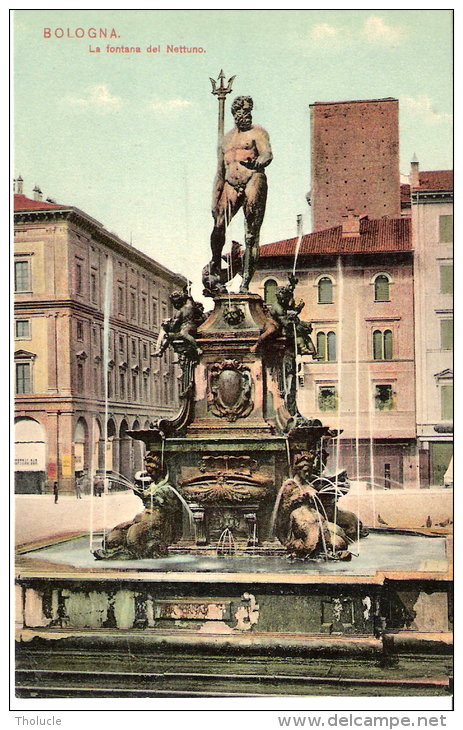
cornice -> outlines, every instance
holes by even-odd
[[[32,313],[37,314],[38,310],[58,310],[66,309],[70,311],[60,315],[63,316],[74,314],[87,315],[95,322],[103,323],[104,319],[104,314],[100,310],[85,303],[74,300],[67,299],[45,300],[47,301],[27,299],[14,302],[14,309],[15,313]],[[116,329],[121,329],[144,336],[157,337],[159,332],[159,328],[140,327],[124,320],[110,316],[109,321],[110,325]]]
[[[426,204],[435,203],[439,203],[446,202],[453,203],[453,191],[426,191],[418,189],[414,189],[411,194],[412,204],[428,203]]]
[[[171,271],[138,249],[130,245],[114,234],[106,230],[101,223],[77,208],[71,207],[54,209],[14,211],[14,225],[44,221],[66,221],[77,225],[82,229],[91,233],[94,240],[109,247],[118,254],[138,262],[142,266],[182,287],[187,283],[187,278],[178,273]]]
[[[344,266],[352,265],[367,266],[377,266],[382,260],[386,260],[388,265],[403,262],[411,266],[415,251],[411,248],[406,250],[370,251],[334,253],[330,252],[300,253],[297,262],[296,273],[301,274],[321,268],[326,269],[329,265],[333,270],[334,274],[337,270],[337,262],[340,258],[345,262]],[[265,255],[260,257],[257,264],[257,271],[269,276],[274,276],[278,272],[284,273],[287,267],[292,268],[294,261],[294,253],[290,254],[277,254],[270,256]]]

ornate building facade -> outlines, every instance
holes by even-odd
[[[15,181],[14,210],[15,236],[14,255],[15,317],[14,325],[15,393],[15,465],[16,489],[21,492],[39,493],[50,490],[56,481],[61,492],[73,492],[76,475],[85,471],[89,474],[105,467],[130,478],[142,465],[141,442],[135,442],[126,435],[129,429],[146,427],[153,419],[175,412],[178,402],[177,374],[171,353],[166,352],[162,359],[151,357],[161,321],[171,315],[170,292],[185,287],[187,279],[170,271],[108,231],[97,221],[76,207],[43,201],[40,190],[35,190],[34,199],[24,196],[21,179]],[[105,337],[108,344],[108,355],[104,348]]]
[[[410,180],[411,215],[415,256],[414,279],[415,313],[416,399],[417,434],[420,462],[420,479],[422,486],[453,486],[452,454],[453,450],[453,170],[419,172],[418,161],[412,164]]]

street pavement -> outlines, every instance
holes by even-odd
[[[101,530],[105,527],[110,528],[123,521],[130,520],[143,509],[142,501],[129,490],[110,494],[99,497],[84,495],[79,499],[72,495],[60,496],[55,505],[53,494],[39,495],[15,495],[15,544],[20,545],[74,532],[87,532]]]
[[[53,494],[39,495],[15,495],[15,544],[20,545],[71,533],[95,531],[111,528],[123,521],[130,520],[143,509],[142,501],[129,491],[117,492],[100,497],[84,495],[79,500],[73,495],[60,496],[55,505]],[[359,491],[354,488],[340,500],[340,508],[354,511],[366,526],[384,525],[401,528],[422,528],[431,520],[432,525],[447,524],[453,519],[452,510],[453,490],[401,490],[397,489],[391,490]]]

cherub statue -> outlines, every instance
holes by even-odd
[[[129,559],[152,558],[168,555],[168,546],[178,539],[181,528],[181,503],[168,483],[168,477],[163,466],[160,455],[153,452],[148,452],[145,458],[145,467],[148,478],[140,481],[133,491],[143,502],[144,510],[135,516],[133,520],[121,523],[114,527],[107,535],[103,548],[94,551],[94,558],[99,559]]]
[[[205,320],[204,308],[201,303],[195,302],[186,287],[181,291],[175,291],[170,296],[170,301],[178,313],[163,322],[161,326],[161,330],[156,351],[152,355],[156,357],[161,357],[168,347],[176,340],[181,341],[182,345],[181,349],[183,354],[188,358],[192,360],[198,360],[202,352],[196,342],[197,329]]]
[[[317,352],[310,335],[313,329],[311,323],[300,320],[299,315],[306,304],[301,299],[297,305],[293,294],[298,280],[291,272],[288,276],[290,282],[285,286],[278,287],[276,294],[276,302],[269,308],[271,316],[267,325],[258,340],[254,349],[258,348],[266,339],[280,333],[284,334],[291,342],[295,342],[295,349],[298,355],[310,354],[312,358],[317,359]]]
[[[296,304],[294,296],[294,290],[299,280],[292,274],[288,274],[289,282],[286,286],[277,288],[275,305],[271,309],[271,314],[280,324],[285,335],[289,338],[296,338],[297,355],[310,354],[314,359],[317,355],[315,347],[310,336],[313,329],[311,323],[305,322],[300,320],[299,315],[305,305],[305,301],[301,300]]]

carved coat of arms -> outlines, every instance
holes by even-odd
[[[208,408],[214,415],[226,418],[230,423],[247,416],[252,412],[254,405],[252,398],[252,377],[248,366],[236,360],[227,360],[211,365],[208,371]]]

